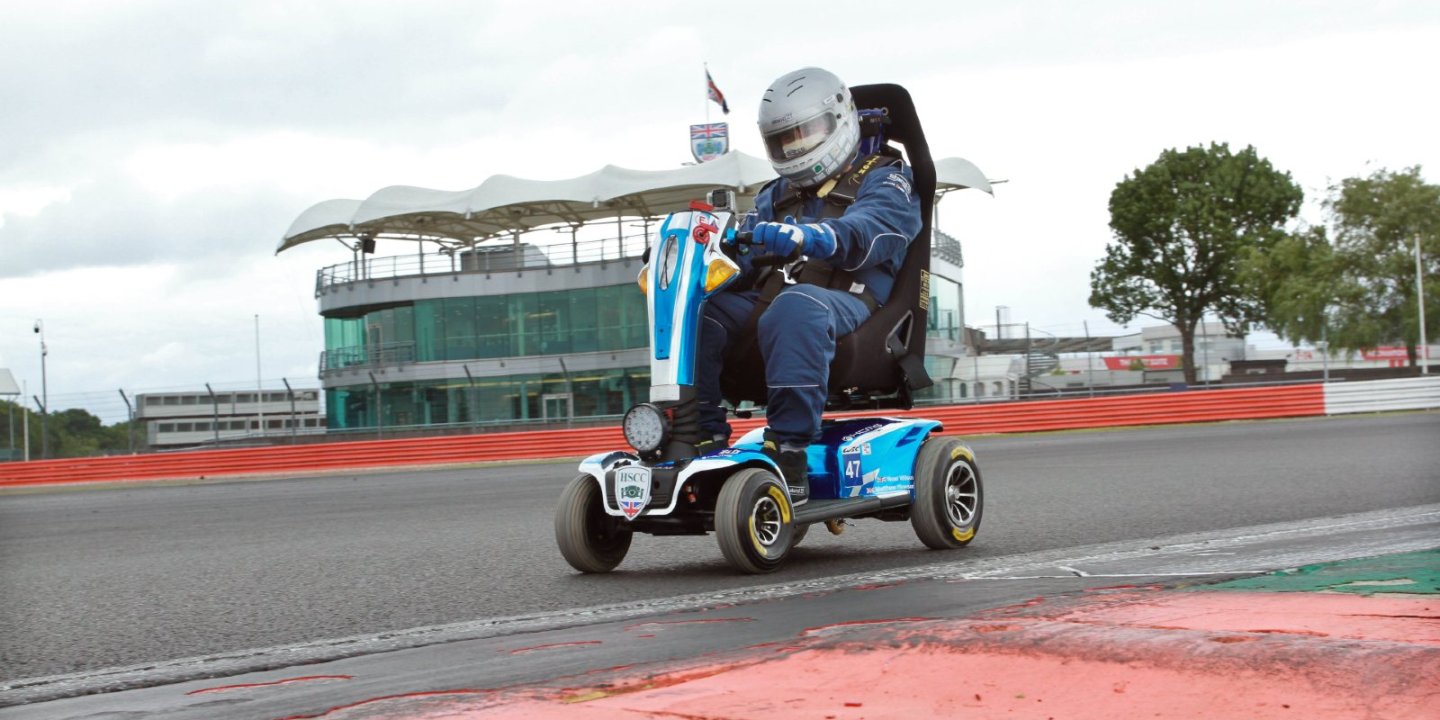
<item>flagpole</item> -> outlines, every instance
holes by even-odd
[[[709,107],[711,103],[710,94],[710,77],[708,73],[708,62],[704,62],[701,66],[705,76],[705,97],[704,101],[705,107],[705,122],[707,126],[710,124],[710,114]]]

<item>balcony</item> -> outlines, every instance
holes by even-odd
[[[415,342],[400,342],[371,346],[338,348],[321,352],[319,362],[319,376],[325,378],[342,370],[381,367],[387,367],[416,362]]]

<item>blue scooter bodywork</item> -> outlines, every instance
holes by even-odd
[[[938,437],[938,420],[868,417],[824,420],[819,439],[808,448],[809,500],[797,508],[775,462],[762,451],[764,428],[751,429],[729,447],[696,455],[699,436],[694,383],[696,348],[705,301],[736,278],[740,269],[722,244],[735,238],[728,215],[694,207],[691,211],[669,215],[653,236],[647,262],[637,279],[647,296],[650,336],[651,398],[630,411],[644,410],[632,427],[629,412],[623,425],[627,440],[637,449],[597,453],[579,463],[580,475],[567,486],[556,515],[556,538],[570,565],[584,572],[609,572],[624,558],[634,531],[660,535],[717,533],[724,557],[746,573],[776,570],[810,524],[824,521],[836,533],[839,519],[863,517],[911,521],[922,541],[931,548],[959,547],[969,542],[980,522],[981,485],[973,453],[956,439]]]
[[[822,424],[821,439],[808,448],[808,470],[812,500],[829,500],[913,496],[915,488],[915,461],[921,445],[930,434],[941,427],[935,420],[883,418],[833,419]],[[729,447],[689,460],[652,465],[657,470],[676,468],[675,483],[682,484],[691,479],[714,475],[722,478],[743,467],[765,467],[778,476],[779,470],[771,459],[762,452],[763,428],[758,428],[745,434]],[[607,480],[616,468],[641,463],[640,457],[632,453],[617,451],[590,456],[580,463],[579,470],[599,481],[606,513],[621,517],[627,516],[613,498],[615,483]],[[675,512],[680,493],[658,491],[654,496],[669,500],[664,506],[649,504],[636,518],[665,516]]]

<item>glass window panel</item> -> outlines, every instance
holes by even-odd
[[[408,306],[393,308],[393,328],[392,341],[405,349],[404,359],[414,359],[415,334],[414,325],[414,307]]]
[[[475,313],[475,303],[473,298],[450,298],[443,301],[445,324],[445,359],[454,360],[472,359],[477,357]]]
[[[623,329],[624,310],[620,286],[595,288],[596,322],[599,350],[615,350],[624,348],[626,342]]]
[[[600,335],[599,322],[601,311],[597,289],[593,288],[585,288],[570,291],[568,295],[569,307],[565,317],[569,330],[570,352],[593,352],[600,349],[599,339]]]
[[[933,337],[954,341],[958,341],[961,337],[963,321],[959,284],[946,278],[932,274],[930,286],[931,290],[930,306],[928,316],[928,334]]]
[[[648,347],[648,323],[647,308],[644,294],[639,292],[639,288],[628,285],[616,286],[620,293],[620,304],[623,309],[624,349]]]
[[[531,336],[538,328],[532,330],[533,317],[538,305],[534,293],[519,293],[507,297],[509,305],[508,313],[513,324],[510,336],[510,356],[520,356],[536,354],[540,338]]]
[[[481,296],[475,298],[475,321],[477,337],[477,358],[495,358],[508,356],[510,352],[511,338],[510,340],[511,324],[509,314],[509,301],[503,296]]]
[[[444,329],[443,301],[435,300],[424,300],[415,302],[414,311],[416,354],[417,361],[433,361],[445,359],[443,347]]]
[[[564,354],[570,352],[570,345],[565,318],[568,313],[567,294],[572,291],[536,293],[536,305],[526,328],[532,328],[532,337],[537,337],[539,344],[531,353],[546,355]]]

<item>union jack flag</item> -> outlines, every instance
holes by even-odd
[[[707,84],[708,98],[721,106],[724,114],[729,114],[728,104],[723,95],[711,77],[707,68],[705,72]]]
[[[692,140],[698,139],[719,138],[723,138],[728,136],[728,123],[711,123],[707,124],[690,125],[690,128]]]

